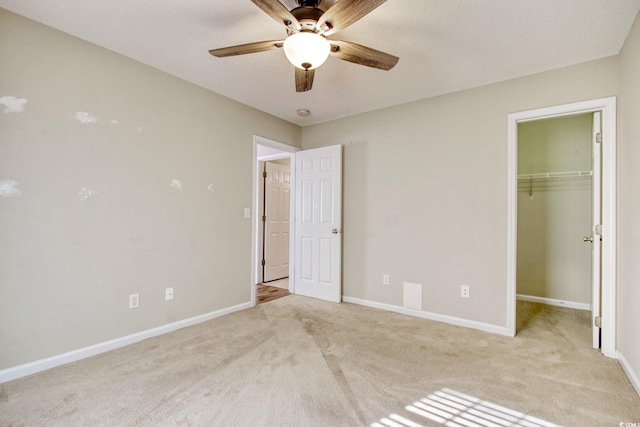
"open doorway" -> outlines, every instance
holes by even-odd
[[[260,189],[259,210],[262,232],[259,232],[259,249],[261,256],[259,268],[259,282],[257,286],[256,304],[272,301],[290,295],[289,289],[291,216],[291,159],[287,157],[264,161],[259,158],[258,167],[262,175],[262,185]]]
[[[291,270],[293,227],[291,219],[293,215],[292,206],[292,181],[293,171],[291,166],[296,148],[274,141],[259,137],[254,137],[254,157],[256,161],[254,165],[254,210],[256,219],[253,232],[255,244],[252,280],[255,286],[252,291],[252,301],[256,304],[270,301],[293,293],[293,281],[289,280]]]
[[[597,294],[598,300],[594,301],[592,296],[593,274],[598,274],[600,258],[596,257],[597,266],[592,266],[592,251],[599,253],[599,247],[584,236],[590,235],[594,222],[600,223],[600,197],[594,197],[594,190],[600,190],[600,156],[591,155],[594,149],[600,150],[600,145],[593,138],[594,120],[600,121],[600,112],[595,112],[540,119],[518,123],[517,264],[516,268],[517,318],[517,334],[537,325],[548,334],[565,336],[574,346],[587,348],[592,346],[591,307],[599,303],[600,289]],[[593,207],[597,204],[598,208],[594,215]]]
[[[582,172],[593,174],[589,176],[593,181],[592,191],[591,205],[593,209],[592,223],[587,231],[586,242],[574,242],[592,244],[592,254],[591,293],[589,300],[591,315],[589,321],[593,327],[594,347],[600,348],[603,354],[609,357],[615,357],[615,340],[616,322],[615,311],[616,201],[616,135],[615,131],[616,115],[616,98],[613,97],[511,114],[509,115],[508,158],[509,171],[508,218],[508,250],[507,275],[508,281],[507,316],[507,329],[511,335],[516,335],[516,295],[521,290],[517,287],[519,235],[519,190],[522,185],[518,179],[518,157],[520,125],[530,122],[567,117],[591,119],[593,123],[591,144],[599,149],[594,150],[594,155],[601,156],[602,168],[590,166],[590,170],[575,170],[567,171],[578,175]],[[529,179],[529,187],[527,196],[534,195],[533,174],[521,173],[522,181]],[[554,300],[567,302],[559,298],[549,297],[545,302]],[[578,180],[586,177],[574,176]],[[556,295],[563,295],[556,289]],[[552,235],[551,241],[558,236]]]
[[[289,241],[289,292],[337,303],[342,301],[342,145],[333,145],[304,150],[254,135],[253,198],[252,247],[251,302],[256,305],[256,288],[261,276],[262,261],[260,239],[262,232],[262,216],[256,214],[260,209],[262,177],[261,162],[285,158],[290,159],[291,170]]]

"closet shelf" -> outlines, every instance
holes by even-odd
[[[593,175],[593,171],[567,171],[565,172],[552,172],[544,173],[522,174],[518,174],[518,180],[548,179],[553,178],[583,177]]]

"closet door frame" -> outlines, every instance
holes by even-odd
[[[514,337],[516,333],[516,288],[517,232],[517,190],[518,146],[517,133],[518,123],[600,111],[602,116],[602,236],[601,307],[601,351],[605,356],[615,358],[616,354],[616,189],[617,182],[616,152],[616,96],[598,99],[508,114],[508,161],[507,276],[507,333]]]

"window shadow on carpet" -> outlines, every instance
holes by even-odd
[[[517,426],[540,427],[558,427],[557,425],[529,415],[449,389],[444,388],[404,408],[409,412],[404,416],[393,413],[370,426],[375,427],[426,427],[423,422],[427,420],[429,426],[434,422],[451,427],[496,427]]]

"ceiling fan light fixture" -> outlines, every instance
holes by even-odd
[[[302,31],[291,35],[284,41],[284,50],[288,60],[297,68],[306,69],[314,69],[322,65],[326,60],[330,51],[330,43],[326,38],[313,32],[306,31]]]

